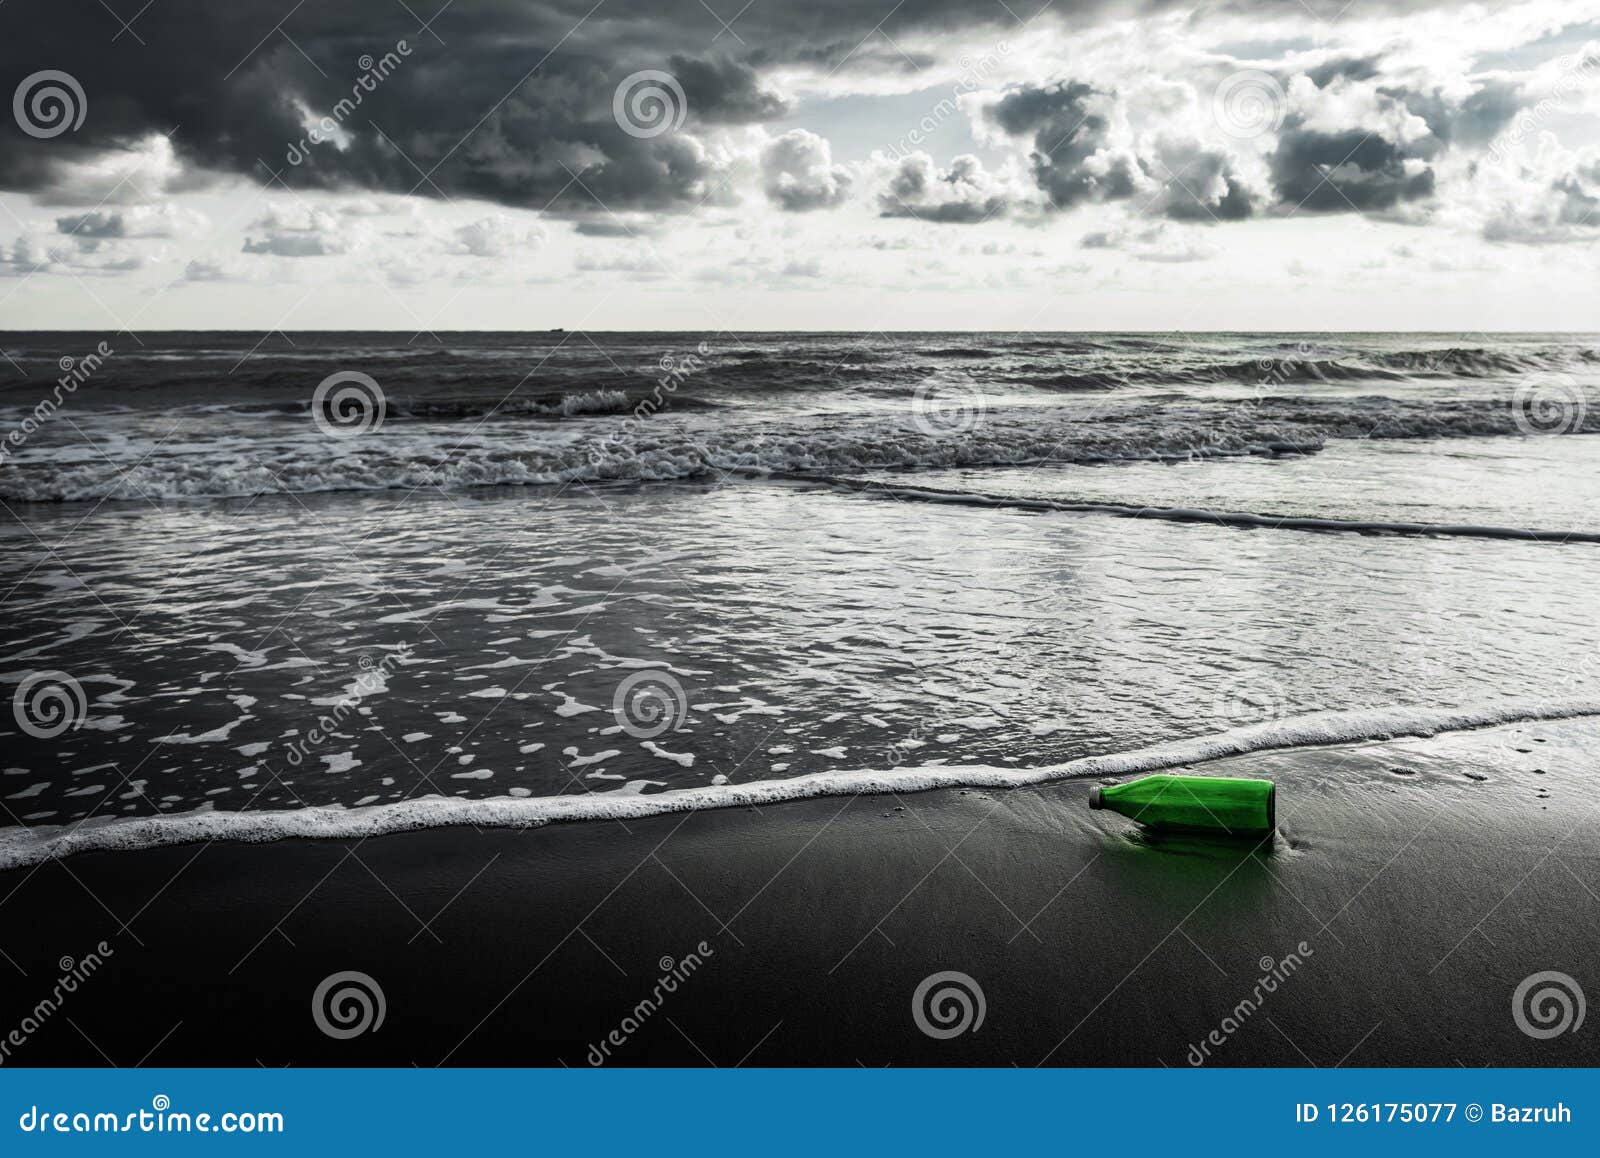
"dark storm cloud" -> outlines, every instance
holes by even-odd
[[[685,93],[689,109],[698,117],[708,122],[745,123],[776,119],[787,113],[787,105],[780,96],[762,88],[756,73],[752,68],[731,60],[701,60],[679,55],[670,58],[668,71],[678,80]]]
[[[1085,106],[1087,100],[1098,92],[1091,85],[1068,81],[1048,87],[1024,87],[1011,90],[994,108],[993,116],[997,124],[1007,132],[1015,136],[1039,130],[1048,125],[1064,124],[1065,128],[1057,136],[1071,136],[1091,117]],[[1042,150],[1048,154],[1053,151],[1047,144]]]
[[[956,0],[812,0],[800,3],[675,0],[493,0],[413,6],[431,25],[394,0],[291,6],[284,0],[159,0],[134,14],[130,33],[102,5],[12,0],[0,5],[0,79],[10,86],[41,69],[65,70],[82,84],[89,108],[81,128],[46,141],[26,135],[11,117],[0,119],[0,189],[30,192],[48,204],[98,206],[105,192],[82,185],[75,165],[165,134],[186,168],[164,191],[192,189],[207,170],[305,189],[363,190],[488,201],[592,217],[608,211],[680,211],[729,200],[722,164],[695,137],[708,126],[762,122],[784,114],[783,102],[760,79],[772,69],[801,64],[846,76],[926,68],[926,42],[937,37],[994,40],[1035,15],[1033,8]],[[1126,198],[1165,175],[1148,161],[1109,146],[1111,95],[1069,83],[1013,90],[995,108],[997,123],[1033,145],[1033,177],[1053,208]],[[613,96],[623,78],[647,68],[672,72],[686,99],[682,128],[657,135],[625,132],[613,114]],[[1241,217],[1249,200],[1220,156],[1199,166],[1215,178],[1201,197],[1164,196],[1159,211],[1175,217]],[[1058,0],[1038,20],[1068,27],[1176,6],[1169,0]],[[1277,166],[1288,188],[1300,188],[1325,151],[1316,140],[1296,140]],[[1461,108],[1452,131],[1460,140],[1501,118],[1510,95],[1484,91],[1479,106]],[[1409,196],[1415,185],[1394,180],[1390,159],[1372,158],[1380,167],[1358,183],[1375,200]],[[1427,2],[1358,2],[1354,11],[1414,10]],[[1323,65],[1325,80],[1360,75],[1365,63]],[[1231,8],[1267,7],[1266,0],[1234,0]],[[959,218],[972,211],[962,205],[934,211]],[[371,61],[385,65],[383,79],[373,81]]]
[[[1165,216],[1177,221],[1210,222],[1238,221],[1251,217],[1257,211],[1256,198],[1236,171],[1233,160],[1225,154],[1188,142],[1163,144],[1158,150],[1153,176],[1164,182],[1163,193],[1154,208]]]
[[[1400,204],[1430,197],[1436,188],[1433,170],[1425,165],[1418,166],[1416,154],[1372,132],[1358,128],[1332,132],[1305,129],[1297,120],[1285,123],[1271,161],[1273,180],[1279,199],[1289,207],[1308,212],[1373,212],[1389,210]]]
[[[1228,153],[1193,142],[1141,143],[1138,156],[1111,138],[1118,96],[1079,82],[1011,89],[989,112],[995,123],[1012,136],[1031,136],[1033,178],[1054,209],[1065,210],[1087,202],[1139,199],[1144,210],[1179,221],[1218,222],[1249,218],[1273,201],[1282,209],[1320,213],[1389,212],[1406,203],[1427,201],[1435,193],[1435,174],[1430,163],[1445,149],[1482,146],[1507,127],[1527,101],[1522,88],[1512,81],[1491,77],[1463,98],[1448,97],[1440,90],[1378,85],[1377,100],[1388,110],[1418,117],[1428,131],[1403,143],[1364,127],[1310,129],[1304,116],[1291,114],[1281,127],[1269,160],[1272,193],[1250,189]],[[1303,75],[1322,91],[1364,85],[1382,73],[1378,57],[1339,57],[1309,69]],[[1278,78],[1287,89],[1299,74],[1285,73]]]
[[[84,239],[122,239],[130,236],[127,220],[120,212],[96,212],[56,218],[57,231]]]
[[[1066,210],[1087,202],[1127,200],[1138,195],[1147,211],[1181,221],[1214,222],[1246,219],[1254,214],[1257,201],[1237,173],[1229,155],[1190,141],[1160,141],[1152,155],[1138,156],[1116,147],[1110,137],[1110,115],[1117,97],[1086,84],[1071,81],[1044,88],[1026,87],[1009,90],[990,112],[995,123],[1012,136],[1032,135],[1031,169],[1035,182],[1056,210]]]
[[[1011,90],[992,109],[993,120],[1011,136],[1032,135],[1031,167],[1035,181],[1055,209],[1067,209],[1086,202],[1130,198],[1136,187],[1137,171],[1133,158],[1110,151],[1109,123],[1103,110],[1112,97],[1087,84],[1069,81],[1043,88],[1024,87]]]
[[[897,7],[832,0],[793,4],[720,5],[731,32],[698,0],[553,0],[484,0],[445,6],[428,29],[395,0],[290,7],[281,0],[164,0],[141,11],[128,35],[107,13],[51,0],[13,0],[0,8],[0,76],[9,86],[42,68],[66,71],[83,84],[89,110],[81,129],[47,141],[27,136],[8,117],[0,131],[0,186],[67,203],[70,164],[167,132],[187,166],[266,179],[271,172],[291,188],[366,189],[441,197],[478,197],[510,205],[578,212],[599,208],[682,209],[718,199],[719,171],[691,138],[701,125],[759,122],[784,114],[783,101],[760,83],[758,70],[804,60],[826,61],[826,68],[922,67],[917,56],[894,48],[894,35],[1013,24],[1003,7],[950,0],[909,0]],[[613,115],[613,95],[622,78],[647,68],[669,71],[681,86],[687,105],[682,131],[648,135],[626,133]],[[309,139],[307,121],[330,117],[320,143]],[[371,82],[372,60],[391,63],[382,80]]]
[[[1270,163],[1276,194],[1285,207],[1312,212],[1387,212],[1406,203],[1426,201],[1435,193],[1435,175],[1430,163],[1446,148],[1477,146],[1488,142],[1513,119],[1525,100],[1518,85],[1498,79],[1485,82],[1461,100],[1448,99],[1439,89],[1419,90],[1396,86],[1379,86],[1376,91],[1381,103],[1422,119],[1429,131],[1417,139],[1398,143],[1375,131],[1354,126],[1336,131],[1307,129],[1302,118],[1290,117],[1283,126]],[[1342,72],[1323,87],[1336,87],[1350,74]]]

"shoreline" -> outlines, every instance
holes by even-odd
[[[1205,1065],[1597,1064],[1600,1047],[1591,1033],[1536,1040],[1517,1029],[1510,998],[1519,981],[1546,969],[1585,979],[1600,932],[1600,859],[1591,851],[1600,720],[1579,719],[1217,760],[1198,771],[1272,777],[1280,786],[1280,834],[1268,853],[1207,839],[1153,839],[1113,814],[1089,812],[1081,783],[833,798],[534,829],[439,828],[361,839],[205,844],[77,856],[0,874],[1,946],[19,972],[1,1000],[5,1028],[19,1023],[51,987],[59,961],[108,943],[107,961],[6,1064],[575,1065],[617,1030],[609,1064],[1187,1065],[1190,1048],[1222,1032]],[[351,970],[373,979],[385,997],[382,1025],[347,1039],[319,1031],[311,1006],[320,983]],[[912,1003],[920,985],[941,973],[962,973],[983,992],[982,1024],[945,1039],[919,1030]],[[699,966],[641,1018],[641,1003],[704,942]],[[1293,954],[1301,964],[1242,1018],[1240,1002]]]
[[[446,798],[432,795],[397,803],[356,808],[312,806],[293,810],[198,812],[0,830],[0,871],[39,864],[51,858],[97,851],[124,851],[223,840],[261,842],[295,838],[362,838],[454,825],[530,828],[554,823],[635,820],[677,813],[769,805],[808,799],[925,792],[943,788],[1008,789],[1093,778],[1135,775],[1240,756],[1406,737],[1425,737],[1504,725],[1600,716],[1600,698],[1570,697],[1538,700],[1500,700],[1447,708],[1395,707],[1313,713],[1034,768],[979,765],[932,765],[819,773],[633,795],[609,792],[542,797]]]

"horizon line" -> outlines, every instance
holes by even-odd
[[[749,329],[737,331],[726,328],[631,329],[598,327],[505,329],[491,328],[410,330],[404,328],[310,327],[287,329],[276,327],[203,328],[150,328],[146,329],[54,328],[0,329],[0,336],[26,334],[128,334],[132,335],[189,334],[336,334],[345,333],[411,335],[411,341],[424,334],[696,334],[760,335],[775,334],[815,335],[820,334],[995,334],[1150,335],[1416,335],[1551,336],[1555,335],[1600,336],[1600,330],[1550,329],[1531,330],[1437,329],[1231,329],[1227,328],[1149,329],[944,328],[940,329],[888,328]]]

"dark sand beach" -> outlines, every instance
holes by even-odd
[[[1090,783],[796,801],[781,805],[519,830],[446,828],[369,839],[197,845],[73,857],[3,874],[4,1025],[16,1025],[52,984],[61,957],[80,959],[104,938],[112,955],[11,1057],[14,1064],[461,1065],[715,1064],[957,1065],[1317,1065],[1596,1065],[1600,1048],[1592,1032],[1537,1039],[1519,1029],[1511,1000],[1522,979],[1549,969],[1586,980],[1600,939],[1600,856],[1595,855],[1598,722],[1588,719],[1254,756],[1196,766],[1196,773],[1268,776],[1279,783],[1280,836],[1267,849],[1189,838],[1151,841],[1120,816],[1085,809]],[[369,974],[385,995],[382,1024],[345,1040],[320,1033],[310,1009],[320,981],[346,969]],[[983,1021],[948,1039],[925,1035],[912,1012],[921,981],[945,970],[967,974],[983,992]],[[682,975],[671,993],[656,988],[664,973]],[[1224,1041],[1193,1054],[1215,1029]]]

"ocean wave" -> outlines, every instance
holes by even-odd
[[[939,765],[817,773],[793,778],[673,790],[647,795],[597,793],[548,797],[467,799],[432,796],[401,802],[353,808],[315,807],[285,811],[241,812],[210,811],[152,817],[91,820],[75,825],[0,829],[0,870],[23,867],[81,852],[142,849],[214,840],[261,842],[292,838],[362,838],[410,830],[447,826],[529,828],[557,822],[635,819],[680,812],[768,805],[809,798],[915,792],[957,787],[1003,789],[1082,779],[1134,775],[1254,753],[1432,735],[1520,722],[1600,715],[1600,697],[1544,700],[1504,700],[1457,707],[1409,706],[1315,713],[1036,768]]]
[[[917,355],[923,357],[970,358],[988,358],[998,356],[1004,352],[1003,347],[993,346],[952,346],[946,347],[917,349]]]
[[[27,445],[0,468],[0,499],[21,502],[249,497],[263,494],[692,479],[745,470],[838,475],[873,469],[930,469],[1051,463],[1084,464],[1315,452],[1331,439],[1415,439],[1523,434],[1512,400],[1431,401],[1366,398],[1326,400],[1271,398],[1236,405],[1123,403],[1108,409],[1044,410],[1029,408],[988,413],[946,433],[924,415],[832,414],[756,425],[738,420],[608,420],[605,415],[571,413],[572,423],[478,425],[468,437],[400,421],[357,439],[329,439],[313,429],[288,428],[244,445],[232,427],[169,442],[156,433],[69,455]],[[1600,404],[1573,410],[1570,433],[1600,432]],[[616,398],[599,397],[575,404],[622,410]]]
[[[1265,354],[1253,359],[1185,366],[1168,362],[1153,366],[1111,366],[1102,371],[1060,377],[1063,385],[1080,376],[1086,388],[1104,389],[1119,386],[1168,383],[1200,385],[1222,383],[1269,386],[1288,383],[1395,382],[1419,379],[1491,378],[1564,371],[1600,361],[1600,351],[1563,347],[1551,347],[1519,351],[1470,347],[1336,354],[1309,352]],[[1056,384],[1045,378],[1040,385]]]
[[[594,389],[529,396],[501,394],[460,397],[426,397],[402,394],[385,396],[385,420],[418,420],[436,422],[490,418],[561,418],[628,414],[649,399],[648,412],[717,410],[721,403],[681,393]],[[191,416],[224,419],[230,416],[304,418],[312,412],[311,403],[304,399],[256,401],[200,402],[169,406],[162,412],[166,418]],[[145,412],[130,406],[100,402],[91,407],[75,407],[76,418],[93,422],[119,416],[137,417]],[[0,407],[0,423],[20,420],[33,412],[31,407]]]
[[[1142,383],[1137,376],[1108,369],[1100,371],[1062,372],[1027,371],[1020,373],[1010,373],[1005,376],[1006,382],[1042,389],[1072,391],[1111,391]]]
[[[1466,347],[1409,350],[1336,352],[1332,350],[1269,351],[1250,359],[1207,361],[1168,348],[1153,356],[1111,357],[1103,347],[1092,351],[1099,356],[1063,368],[1058,348],[1025,346],[1028,352],[1050,353],[1050,358],[1003,366],[994,373],[997,380],[1016,385],[1058,391],[1105,391],[1162,385],[1199,387],[1226,384],[1271,388],[1291,384],[1364,382],[1387,383],[1449,379],[1488,379],[1585,369],[1600,362],[1600,351],[1560,346],[1515,350]]]
[[[626,413],[639,403],[621,389],[598,389],[541,397],[508,397],[465,399],[438,398],[432,399],[409,397],[388,400],[388,413],[393,416],[433,420],[442,420],[490,417],[548,417],[552,418]]]
[[[627,402],[656,392],[665,365],[682,366],[693,378],[695,399],[667,397],[667,407],[678,409],[767,401],[777,409],[790,393],[835,395],[842,399],[909,396],[932,377],[961,375],[974,389],[1050,395],[1172,388],[1201,395],[1237,387],[1280,392],[1319,384],[1489,382],[1537,374],[1570,373],[1592,380],[1600,363],[1600,350],[1583,341],[1530,341],[1452,345],[1325,335],[1300,341],[1241,337],[1238,342],[1153,335],[1045,336],[947,335],[771,336],[740,345],[710,343],[692,359],[673,353],[682,337],[657,342],[615,339],[602,349],[587,343],[569,349],[497,345],[391,350],[360,343],[291,350],[233,351],[211,345],[179,352],[127,351],[107,360],[78,390],[72,402],[79,414],[123,405],[177,413],[215,405],[243,413],[302,413],[320,376],[315,369],[370,365],[396,418],[475,421],[487,417],[561,418],[586,413],[622,413]],[[57,360],[28,358],[28,376],[0,380],[0,416],[16,422],[57,387]]]

